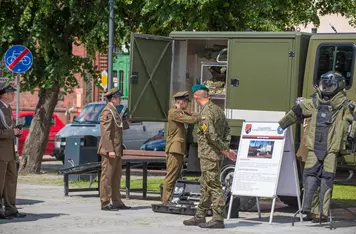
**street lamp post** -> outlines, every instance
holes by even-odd
[[[113,89],[113,50],[114,44],[113,46],[114,30],[114,0],[109,0],[109,9],[110,13],[109,22],[109,34],[108,59],[108,84],[107,90],[110,90],[112,87]]]

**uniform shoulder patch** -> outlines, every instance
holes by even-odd
[[[206,116],[201,116],[201,120],[206,120]]]

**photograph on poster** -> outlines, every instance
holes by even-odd
[[[260,140],[250,140],[248,154],[248,158],[272,158],[274,146],[274,141]]]

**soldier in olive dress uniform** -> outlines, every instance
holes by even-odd
[[[22,218],[26,216],[25,214],[19,213],[16,207],[17,174],[16,158],[15,149],[15,137],[22,135],[22,130],[16,128],[13,120],[12,111],[10,104],[14,99],[15,95],[16,89],[12,87],[9,83],[0,83],[0,153],[0,204],[3,199],[4,201],[5,212],[1,212],[2,209],[0,209],[0,218],[3,219]]]
[[[179,177],[180,173],[183,163],[184,156],[186,155],[187,135],[187,124],[194,124],[198,122],[201,116],[197,113],[190,114],[186,110],[188,106],[188,102],[190,102],[189,95],[187,91],[186,91],[176,93],[173,97],[175,99],[175,103],[170,109],[168,113],[168,132],[165,151],[167,156],[166,157],[166,176],[164,181],[162,197],[162,203],[167,205],[172,198],[173,187]]]
[[[121,117],[116,108],[121,102],[121,92],[115,87],[107,92],[105,95],[108,101],[107,105],[103,109],[100,115],[100,120],[101,136],[98,148],[98,152],[101,156],[101,167],[102,169],[100,181],[100,191],[101,209],[107,211],[116,211],[120,209],[130,209],[131,207],[125,205],[121,199],[120,186],[122,171],[123,141],[123,122]],[[112,204],[109,202],[111,198]]]

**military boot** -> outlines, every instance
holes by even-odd
[[[304,216],[303,221],[312,221],[313,219],[313,214],[309,212],[307,212],[305,218]]]
[[[201,228],[205,228],[216,229],[225,228],[224,222],[223,220],[219,221],[221,220],[215,220],[213,219],[209,221],[208,222],[199,224],[200,229]]]
[[[188,220],[184,220],[183,223],[184,225],[189,226],[200,226],[198,225],[206,222],[206,219],[204,218],[200,219],[194,216],[194,217]]]
[[[328,222],[328,217],[323,215],[322,214],[321,219],[318,217],[314,217],[312,221],[312,223],[323,223]]]

